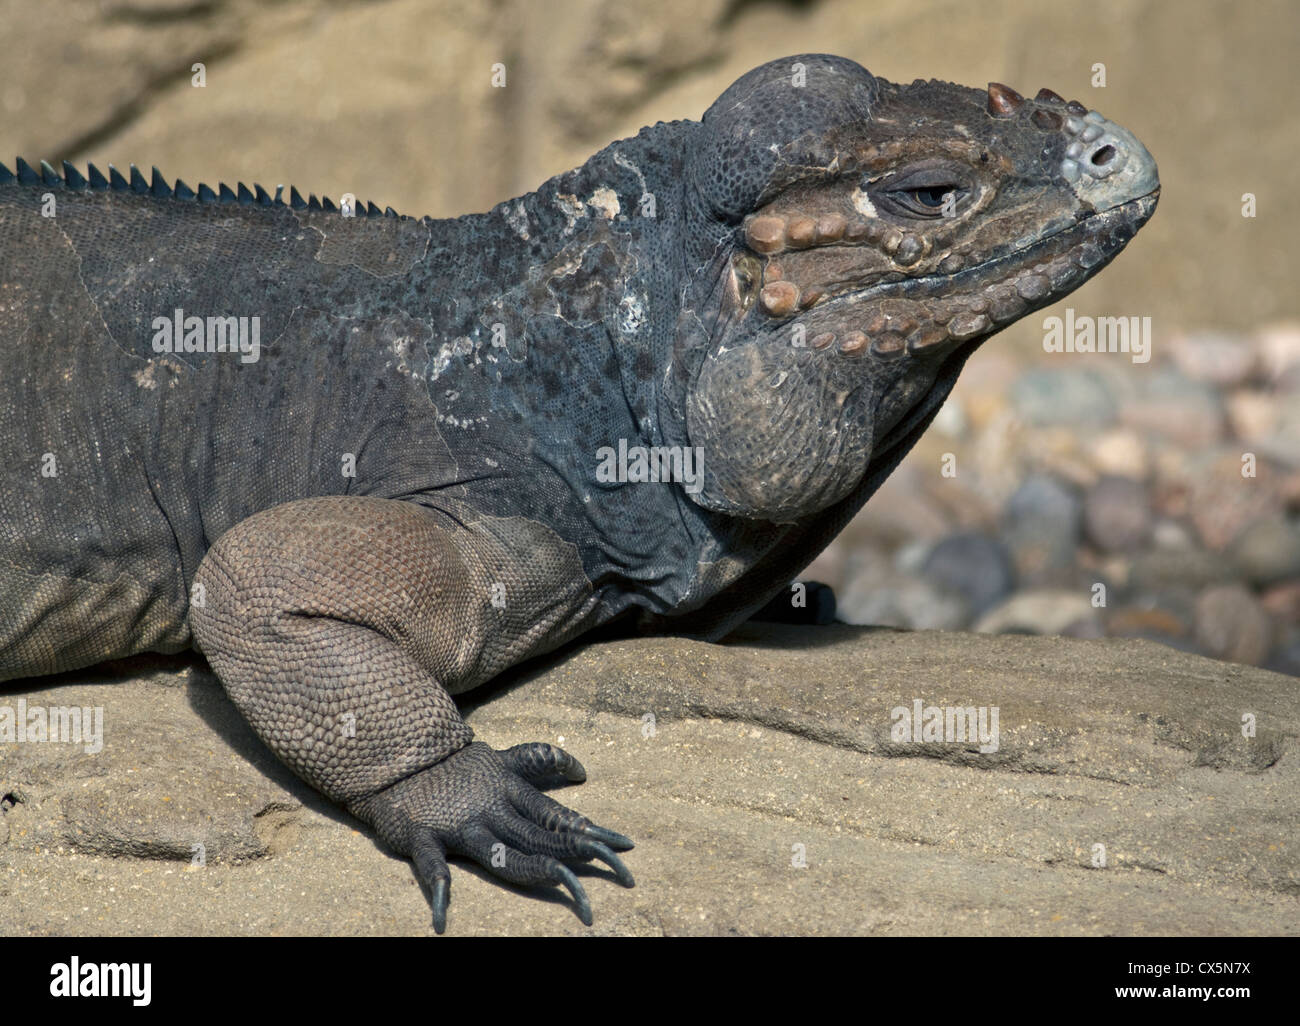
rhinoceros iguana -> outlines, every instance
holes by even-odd
[[[1115,257],[1153,212],[1160,189],[1154,160],[1130,132],[1045,88],[1031,101],[999,83],[980,91],[934,80],[891,85],[848,59],[810,54],[764,64],[730,86],[699,120],[657,124],[487,213],[437,221],[253,190],[170,185],[158,174],[0,167],[0,679],[57,672],[136,652],[199,648],[260,738],[300,777],[363,820],[416,867],[441,933],[449,897],[448,853],[468,856],[514,884],[565,884],[588,925],[591,905],[565,860],[602,859],[627,886],[633,880],[616,853],[632,842],[559,805],[533,785],[585,776],[577,759],[545,743],[496,751],[474,740],[451,697],[601,625],[716,639],[779,595],[863,505],[930,423],[974,348],[1005,325],[1068,294]]]

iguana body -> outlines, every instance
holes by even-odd
[[[541,795],[531,783],[583,774],[575,759],[545,744],[497,752],[473,742],[450,696],[616,618],[632,629],[718,638],[786,587],[866,501],[930,422],[973,348],[1003,325],[1072,291],[1123,247],[1154,209],[1159,186],[1151,156],[1124,130],[1046,91],[1030,102],[1000,85],[983,92],[935,82],[896,87],[841,59],[813,54],[768,64],[737,81],[699,122],[659,123],[490,213],[440,221],[337,212],[332,206],[186,186],[20,167],[0,183],[0,679],[61,671],[140,651],[200,648],[258,735],[300,776],[359,816],[416,865],[442,929],[448,894],[446,852],[469,855],[512,882],[564,882],[588,922],[591,909],[564,859],[601,858],[632,883],[612,849],[631,845]],[[220,348],[242,316],[244,352]],[[674,481],[647,481],[645,457]]]

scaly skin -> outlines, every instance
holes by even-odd
[[[866,501],[928,425],[973,349],[1004,325],[1067,294],[1111,260],[1153,212],[1159,187],[1152,158],[1128,132],[1046,91],[1027,101],[1002,85],[978,91],[935,81],[893,86],[845,59],[809,54],[758,67],[727,90],[699,122],[659,123],[492,212],[446,221],[341,214],[332,205],[178,184],[27,167],[0,177],[0,679],[65,670],[145,650],[200,648],[259,737],[302,778],[373,826],[387,844],[412,859],[442,932],[449,895],[448,853],[469,856],[510,882],[566,885],[585,923],[591,906],[565,861],[602,859],[627,886],[633,880],[616,853],[632,843],[551,801],[535,785],[585,777],[576,759],[546,744],[495,751],[474,742],[451,697],[602,624],[715,639],[772,601]],[[257,359],[197,346],[159,353],[157,323],[183,317],[258,317]],[[684,481],[610,480],[600,451],[622,444],[704,454]],[[814,591],[811,609],[824,620],[832,597]]]

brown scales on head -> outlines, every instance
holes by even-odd
[[[850,154],[843,164],[881,169],[856,183],[843,177],[790,188],[745,220],[744,241],[749,253],[737,253],[736,299],[746,312],[753,303],[770,318],[788,318],[833,297],[859,289],[870,278],[899,280],[908,268],[917,267],[950,277],[984,257],[979,247],[963,247],[958,235],[991,202],[993,189],[981,182],[978,189],[942,182],[943,166],[912,182],[910,207],[885,217],[871,199],[871,184],[899,175],[893,165],[908,154],[906,143]],[[956,310],[951,303],[920,304],[911,317],[877,313],[864,328],[841,331],[839,351],[852,354],[865,350],[869,335],[877,340],[876,353],[893,356],[907,348],[915,352],[947,342],[962,342],[1024,313],[1028,303],[1041,301],[1053,292],[1052,269],[1063,279],[1070,272],[1045,262],[1000,279],[983,283],[987,295],[970,298]],[[1081,105],[1043,87],[1030,104],[1030,123],[1041,133],[1061,133],[1067,116],[1088,112]],[[985,108],[992,118],[1009,119],[1020,113],[1028,101],[1008,85],[989,83]],[[959,136],[938,147],[940,153],[971,163],[990,163],[987,151]],[[838,336],[833,330],[816,334],[813,349],[827,348]],[[968,199],[959,193],[979,192]]]
[[[1013,115],[1024,102],[1024,98],[1012,88],[1000,83],[990,83],[988,87],[987,112],[996,117],[1005,117]]]

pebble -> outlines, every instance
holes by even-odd
[[[1262,592],[1260,600],[1264,609],[1280,623],[1300,627],[1300,578],[1275,585]]]
[[[1022,580],[1031,583],[1043,582],[1073,565],[1079,534],[1082,511],[1079,496],[1073,489],[1046,475],[1036,474],[1029,477],[1011,497],[1005,511],[1003,536],[1011,549],[1016,569]]]
[[[1281,394],[1292,394],[1300,391],[1300,364],[1292,364],[1282,371],[1272,382],[1274,388]]]
[[[965,409],[972,429],[982,433],[995,424],[999,430],[1003,430],[1003,421],[1016,419],[1005,394],[1001,392],[992,393],[977,393],[968,395],[965,402]]]
[[[1061,636],[1087,640],[1095,640],[1107,636],[1106,630],[1099,617],[1094,615],[1073,622],[1061,631]]]
[[[1300,369],[1300,323],[1280,323],[1263,327],[1256,334],[1253,341],[1262,371],[1268,380],[1275,381],[1293,370]]]
[[[852,583],[838,598],[838,618],[844,623],[896,627],[915,630],[927,629],[956,630],[968,626],[971,618],[968,604],[962,597],[934,586],[925,580],[892,574],[881,578],[859,578],[862,584]]]
[[[1012,387],[1012,405],[1023,421],[1036,426],[1063,424],[1097,427],[1106,425],[1113,421],[1117,411],[1116,404],[1103,377],[1094,371],[1076,369],[1034,369],[1025,373]]]
[[[1168,518],[1190,522],[1191,491],[1194,483],[1213,461],[1212,455],[1201,452],[1195,458],[1163,441],[1152,445],[1150,455],[1153,466],[1153,472],[1150,482],[1152,505],[1157,514]]]
[[[1300,528],[1279,513],[1260,518],[1247,525],[1233,541],[1227,553],[1233,562],[1240,577],[1256,585],[1270,585],[1300,575]]]
[[[1132,591],[1126,605],[1133,609],[1159,612],[1184,624],[1186,632],[1190,634],[1194,621],[1195,605],[1198,593],[1196,589],[1186,588],[1169,588],[1156,591]]]
[[[1300,677],[1300,640],[1277,648],[1263,664],[1264,668],[1295,677]]]
[[[1208,654],[1227,661],[1258,665],[1270,654],[1272,625],[1267,614],[1256,599],[1245,587],[1235,583],[1209,587],[1199,595],[1196,601],[1194,635],[1198,646]]]
[[[1225,334],[1210,333],[1180,336],[1171,340],[1172,353],[1179,370],[1189,378],[1221,387],[1233,387],[1244,383],[1256,368],[1257,348],[1248,340]]]
[[[1015,589],[1015,571],[1011,555],[999,539],[978,533],[962,533],[946,538],[931,549],[921,568],[923,575],[941,589],[963,596],[976,617],[981,615]]]
[[[1227,582],[1233,579],[1233,566],[1227,558],[1220,554],[1197,549],[1183,551],[1154,549],[1140,553],[1134,557],[1129,576],[1129,586],[1133,591],[1154,592],[1184,588],[1198,589],[1211,585]]]
[[[1186,510],[1205,546],[1216,551],[1223,551],[1249,523],[1273,512],[1280,507],[1280,479],[1266,466],[1256,465],[1256,477],[1243,476],[1243,463],[1240,452],[1229,451],[1201,466],[1188,483]]]
[[[904,544],[894,553],[893,562],[894,569],[901,573],[912,575],[920,575],[923,567],[932,547],[932,543],[922,540],[916,540]]]
[[[969,432],[969,422],[962,405],[960,401],[950,396],[939,409],[932,423],[932,429],[940,433],[955,437],[963,437]]]
[[[1125,477],[1105,476],[1085,493],[1082,512],[1085,535],[1092,544],[1103,552],[1128,552],[1136,550],[1148,540],[1152,525],[1152,512],[1146,489],[1141,483]]]
[[[1186,551],[1192,549],[1196,544],[1191,532],[1185,525],[1175,519],[1161,518],[1154,522],[1151,534],[1152,543],[1156,548],[1168,551]]]
[[[1081,435],[1077,427],[1056,425],[1033,428],[1022,432],[1018,440],[1019,448],[1018,457],[1021,462],[1065,483],[1081,489],[1089,487],[1100,477],[1080,445]]]
[[[1088,455],[1094,468],[1101,474],[1127,477],[1137,480],[1143,480],[1150,474],[1150,464],[1139,434],[1131,428],[1114,428],[1097,436],[1088,444]]]
[[[1224,436],[1226,420],[1223,404],[1214,389],[1171,369],[1153,371],[1142,394],[1123,404],[1119,417],[1123,424],[1139,431],[1169,438],[1184,448],[1195,449],[1214,444]]]
[[[1043,589],[1022,592],[1009,597],[976,621],[973,629],[980,633],[1026,633],[1044,635],[1061,635],[1067,630],[1079,631],[1081,622],[1100,621],[1099,611],[1093,607],[1087,594],[1078,590]]]
[[[1114,637],[1134,637],[1161,640],[1165,638],[1184,638],[1190,636],[1191,622],[1168,609],[1137,606],[1122,606],[1105,617],[1106,633]]]
[[[1261,455],[1292,469],[1300,469],[1300,395],[1291,395],[1283,403],[1275,429],[1255,444]]]
[[[953,531],[954,525],[948,512],[926,492],[920,474],[914,465],[901,467],[885,481],[846,530],[854,536],[891,547],[912,539],[938,540]]]
[[[1234,437],[1243,442],[1251,442],[1269,438],[1277,429],[1280,420],[1277,400],[1267,392],[1243,389],[1233,393],[1227,398],[1226,407],[1228,422]]]
[[[1192,604],[1190,600],[1176,610],[1158,601],[1156,605],[1140,601],[1134,604],[1117,609],[1106,617],[1106,631],[1108,636],[1148,640],[1183,651],[1198,652],[1192,633]]]
[[[845,621],[911,628],[974,629],[982,631],[1138,638],[1300,675],[1300,324],[1268,327],[1245,340],[1226,334],[1198,333],[1179,339],[1138,375],[1112,374],[1108,368],[1020,370],[1011,358],[985,362],[983,373],[997,386],[967,392],[960,407],[950,400],[935,425],[948,434],[932,453],[920,446],[838,540],[852,556],[864,542],[878,551],[855,567],[846,561],[840,604]],[[962,479],[936,483],[928,467],[954,438],[962,442]],[[1242,476],[1244,452],[1257,454],[1256,475]],[[1104,583],[1107,607],[1093,608],[1094,584]]]

